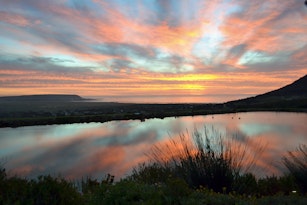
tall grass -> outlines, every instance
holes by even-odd
[[[149,155],[153,163],[150,167],[145,165],[134,170],[133,177],[153,183],[154,178],[145,175],[152,175],[159,176],[157,181],[163,181],[169,176],[182,179],[192,188],[206,187],[217,192],[226,192],[243,189],[239,182],[241,176],[245,175],[245,179],[251,179],[244,174],[248,173],[253,168],[258,155],[260,155],[264,148],[263,144],[257,143],[256,153],[249,150],[246,143],[250,139],[241,136],[240,139],[236,136],[227,136],[223,137],[220,133],[213,128],[209,129],[205,127],[203,134],[196,130],[192,135],[186,134],[182,134],[175,138],[170,138],[169,142],[163,145],[159,144],[153,147]]]
[[[283,163],[289,171],[292,176],[294,177],[302,192],[303,193],[307,193],[307,145],[299,145],[297,149],[294,151],[289,151],[287,155],[283,157]]]

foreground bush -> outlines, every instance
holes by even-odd
[[[132,176],[115,183],[107,179],[100,181],[93,179],[89,179],[83,180],[78,190],[74,183],[57,177],[43,176],[35,180],[29,180],[16,177],[7,177],[4,169],[1,169],[0,176],[0,204],[82,204],[156,204],[170,204],[187,204],[199,205],[203,204],[226,205],[232,204],[249,205],[303,205],[307,204],[307,197],[299,194],[290,192],[287,194],[275,189],[278,185],[283,185],[284,179],[275,177],[272,179],[265,178],[255,184],[262,190],[264,190],[263,195],[255,195],[248,192],[236,193],[238,192],[222,193],[218,193],[205,187],[200,186],[199,188],[193,189],[183,180],[170,175],[164,176],[165,180],[158,183],[153,183],[147,181],[147,177],[143,183],[142,178],[133,178]],[[253,181],[252,175],[246,175],[247,181]],[[144,172],[150,170],[148,174],[152,173],[151,169],[143,168]],[[157,166],[155,167],[154,173],[160,172]],[[275,190],[275,192],[266,192],[269,190]],[[257,188],[253,192],[257,193]],[[162,175],[153,175],[157,177]],[[242,178],[243,182],[246,179]]]
[[[285,195],[289,195],[293,194],[294,191],[296,195],[299,191],[298,186],[293,176],[291,175],[286,175],[284,176],[279,177],[273,176],[268,176],[264,178],[259,179],[257,182],[257,189],[254,191],[256,192],[258,196],[262,196]]]
[[[193,137],[183,135],[179,135],[179,139],[170,139],[170,143],[165,146],[155,146],[149,155],[152,159],[154,163],[147,165],[143,165],[134,171],[131,177],[140,181],[152,184],[164,181],[170,176],[180,179],[186,182],[190,188],[196,189],[202,186],[217,192],[224,193],[228,193],[232,191],[245,192],[255,186],[256,180],[252,174],[247,174],[248,168],[252,167],[256,157],[248,152],[246,147],[245,147],[233,138],[225,139],[220,136],[215,130],[211,130],[210,138],[206,128],[203,136],[198,131],[194,132]],[[259,151],[261,150],[259,146]]]
[[[284,164],[288,169],[290,173],[295,179],[302,193],[307,193],[307,146],[305,145],[300,145],[297,149],[296,151],[289,151],[287,156],[283,156],[283,162]]]
[[[80,194],[77,190],[74,184],[62,178],[56,178],[49,176],[41,176],[36,179],[38,180],[29,180],[20,178],[16,176],[12,177],[7,177],[5,169],[1,169],[0,174],[0,204],[42,204],[40,205],[49,204],[77,204],[82,203],[82,199]]]

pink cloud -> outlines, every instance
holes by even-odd
[[[220,27],[226,36],[226,41],[223,43],[230,45],[242,43],[247,44],[248,48],[252,50],[258,50],[272,53],[291,49],[295,49],[299,46],[294,42],[303,42],[303,39],[307,37],[307,33],[302,30],[302,27],[305,23],[303,17],[297,13],[282,16],[286,11],[287,9],[292,7],[293,2],[288,2],[284,4],[281,4],[277,1],[269,1],[264,5],[268,5],[268,6],[262,15],[261,13],[263,5],[255,3],[250,6],[248,10],[243,12],[239,15],[234,15],[226,19],[225,23]]]
[[[26,26],[30,25],[31,23],[27,18],[21,15],[7,12],[3,11],[0,11],[0,21],[5,22],[9,24],[13,24],[14,25],[23,27]]]
[[[306,24],[306,12],[298,8],[298,3],[273,1],[260,2],[234,1],[229,2],[215,1],[197,2],[193,7],[185,1],[179,4],[179,9],[184,13],[178,16],[178,20],[173,22],[173,14],[160,19],[158,14],[140,2],[136,6],[138,13],[137,18],[133,18],[113,4],[100,1],[95,4],[100,12],[88,12],[70,7],[60,0],[54,3],[31,2],[28,6],[38,11],[38,16],[25,15],[26,12],[1,11],[0,18],[3,22],[12,26],[2,26],[4,38],[14,41],[14,47],[9,42],[3,46],[3,53],[16,54],[23,56],[67,56],[80,60],[81,64],[71,68],[63,64],[49,63],[24,64],[17,67],[3,64],[0,71],[2,75],[0,93],[4,95],[10,93],[31,93],[35,87],[35,92],[77,92],[82,95],[86,94],[95,95],[103,90],[104,94],[113,96],[126,95],[169,95],[175,93],[181,95],[196,94],[200,95],[209,94],[241,93],[246,94],[257,94],[277,88],[291,82],[295,79],[306,74],[305,58],[306,48],[304,44],[307,35],[304,29]],[[274,58],[273,62],[258,62],[253,65],[238,63],[246,51],[254,51]],[[113,44],[120,48],[128,44],[126,53],[99,52],[96,46]],[[208,54],[203,56],[193,53],[193,48],[204,40],[198,51]],[[119,69],[115,72],[109,62],[116,61],[122,61]],[[23,8],[21,1],[11,1],[5,5],[11,8],[17,5]],[[183,74],[192,74],[199,77],[189,81]],[[215,75],[215,79],[202,79],[205,74]],[[188,18],[189,14],[187,9],[195,9],[195,14]],[[215,37],[217,41],[210,47],[210,43]],[[172,9],[165,5],[160,5],[165,9]],[[280,59],[284,62],[277,64]]]

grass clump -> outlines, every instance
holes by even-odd
[[[241,191],[246,190],[248,183],[248,187],[255,184],[255,179],[252,174],[248,175],[246,171],[252,167],[256,155],[247,154],[247,147],[245,147],[234,138],[224,139],[214,129],[210,130],[205,128],[204,135],[197,131],[193,132],[193,137],[181,134],[177,139],[171,138],[169,142],[163,146],[155,146],[149,155],[154,163],[147,165],[143,165],[133,171],[132,178],[141,180],[152,184],[164,181],[170,176],[180,179],[187,183],[190,188],[195,189],[201,187],[205,187],[219,193],[228,193],[232,191]],[[209,138],[209,131],[214,134]],[[263,149],[260,146],[258,150]]]
[[[301,145],[294,151],[289,151],[287,155],[282,158],[283,162],[286,167],[290,173],[295,179],[302,193],[307,193],[307,145]]]

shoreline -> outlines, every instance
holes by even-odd
[[[0,103],[1,107],[7,109],[3,112],[0,112],[0,128],[10,127],[12,128],[26,126],[48,125],[80,123],[101,122],[101,123],[119,120],[137,120],[144,121],[147,119],[172,117],[195,116],[203,115],[222,114],[244,112],[256,112],[260,111],[277,112],[290,112],[307,113],[307,109],[304,107],[286,107],[280,106],[262,107],[256,106],[252,107],[240,106],[235,106],[227,103],[219,104],[142,104],[120,103],[84,102],[47,102],[28,102],[28,104],[24,102],[17,102],[6,104]]]

